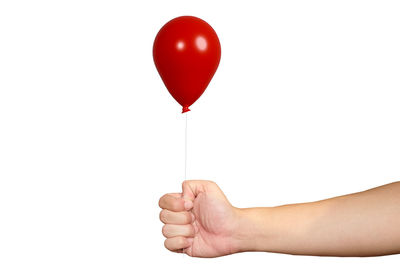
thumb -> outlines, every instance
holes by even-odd
[[[198,194],[205,191],[204,188],[204,182],[206,181],[198,180],[185,180],[182,184],[182,195],[183,199],[187,200],[194,201],[194,200]]]
[[[209,185],[213,183],[212,181],[200,180],[187,180],[182,183],[182,196],[185,201],[185,208],[188,210],[193,207],[193,202],[198,195],[203,192],[206,192]]]

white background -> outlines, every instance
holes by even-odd
[[[193,105],[188,117],[188,179],[212,179],[217,182],[234,205],[239,207],[268,206],[316,200],[366,189],[398,180],[400,176],[400,15],[400,4],[395,1],[95,1],[0,1],[0,266],[205,266],[290,266],[329,266],[362,264],[366,266],[398,266],[399,256],[364,258],[307,257],[265,253],[244,253],[213,259],[191,258],[169,252],[163,246],[162,225],[158,220],[158,199],[163,193],[179,191],[184,169],[184,117],[179,106],[167,92],[153,64],[152,46],[155,35],[164,23],[179,15],[194,15],[208,21],[220,36],[222,55],[219,69],[204,95]]]

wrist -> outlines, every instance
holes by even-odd
[[[307,250],[309,240],[315,226],[315,218],[319,218],[325,213],[321,209],[321,205],[314,203],[303,203],[301,204],[296,204],[264,208],[252,208],[238,209],[238,220],[237,227],[235,231],[236,235],[237,245],[238,252],[253,251],[277,252],[281,253],[300,254],[308,253]]]
[[[234,236],[236,252],[255,251],[271,251],[272,245],[275,241],[276,232],[274,233],[272,220],[273,216],[274,208],[265,207],[261,208],[236,208],[237,218],[237,222],[235,225]]]

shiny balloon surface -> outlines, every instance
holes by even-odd
[[[221,46],[217,34],[208,23],[196,17],[190,16],[182,16],[171,20],[162,27],[156,36],[153,47],[153,56],[156,67],[165,85],[170,93],[174,98],[183,108],[183,112],[189,111],[189,107],[202,95],[210,82],[219,65],[221,54]]]

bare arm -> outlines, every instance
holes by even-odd
[[[176,252],[182,252],[195,257],[216,257],[244,251],[261,251],[294,254],[328,256],[375,256],[400,253],[400,182],[393,183],[365,191],[315,202],[287,205],[275,207],[251,208],[240,209],[232,206],[219,187],[211,181],[184,181],[181,194],[167,194],[162,197],[159,204],[162,209],[160,219],[164,224],[163,233],[166,238],[165,245],[169,250]]]
[[[237,232],[239,241],[238,245],[239,251],[267,251],[293,254],[339,256],[373,256],[400,253],[400,182],[396,182],[362,192],[347,195],[310,203],[295,204],[269,208],[257,208],[239,209],[239,222]]]

